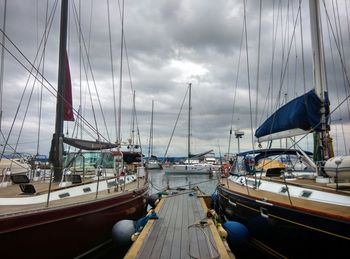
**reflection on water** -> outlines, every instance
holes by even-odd
[[[172,189],[182,188],[187,189],[191,189],[194,187],[198,187],[203,192],[208,195],[210,195],[214,192],[218,182],[216,174],[211,175],[205,174],[167,174],[162,170],[149,170],[148,174],[150,185],[150,194],[159,193],[157,192],[163,191],[169,188]]]

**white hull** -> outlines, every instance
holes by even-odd
[[[56,191],[52,191],[49,196],[50,201],[60,200],[64,197],[69,197],[69,198],[86,195],[92,193],[97,193],[97,189],[100,193],[102,191],[106,191],[112,187],[109,186],[116,186],[117,184],[122,185],[130,183],[136,181],[136,175],[127,175],[119,178],[119,182],[117,183],[117,179],[104,180],[94,183],[87,184],[75,186],[69,188],[61,189]],[[29,196],[0,198],[0,206],[11,205],[19,205],[38,204],[47,202],[48,194],[38,194],[40,195]],[[67,183],[65,188],[73,184],[69,182],[64,182]],[[87,188],[90,191],[86,192]]]
[[[157,161],[153,162],[154,161],[150,161],[145,164],[146,169],[160,169],[162,168],[161,164]]]
[[[27,163],[23,161],[21,160],[23,159],[10,159],[2,157],[0,161],[0,174],[4,175],[8,171],[10,171],[12,173],[10,174],[26,173],[30,172],[31,168],[31,166]]]
[[[189,165],[183,164],[176,164],[174,165],[170,165],[164,168],[165,173],[169,173],[188,174],[212,174],[211,166],[210,165],[202,164],[187,164]]]

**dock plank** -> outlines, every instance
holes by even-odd
[[[151,258],[151,254],[152,258],[156,258],[157,255],[159,259],[160,254],[153,254],[152,255],[153,251],[159,251],[159,248],[161,248],[163,244],[164,238],[163,240],[159,240],[159,236],[160,238],[166,230],[166,227],[168,223],[169,219],[169,215],[171,215],[172,204],[173,203],[168,201],[164,203],[164,205],[159,212],[159,216],[160,214],[164,215],[163,217],[159,217],[159,219],[153,225],[152,231],[150,233],[149,237],[145,243],[143,245],[142,253],[144,256],[144,258]]]
[[[182,191],[178,193],[173,192],[168,197],[163,197],[159,208],[157,205],[156,212],[159,218],[158,220],[150,220],[146,225],[139,237],[132,246],[125,257],[126,259],[133,258],[173,258],[185,259],[194,258],[235,258],[229,255],[224,245],[220,244],[220,238],[214,225],[212,220],[206,218],[206,209],[204,201],[196,195],[194,191]],[[200,220],[206,220],[206,223],[201,225]],[[218,251],[218,246],[222,250]]]
[[[178,204],[176,214],[176,219],[174,223],[173,239],[172,241],[171,252],[169,256],[171,258],[176,259],[181,258],[181,242],[182,222],[183,224],[182,217],[184,204],[184,199],[183,195],[176,200],[178,200]]]
[[[170,220],[167,226],[167,231],[164,237],[164,242],[161,253],[161,257],[159,258],[169,258],[171,254],[174,237],[175,226],[177,219],[177,213],[179,210],[179,204],[181,197],[177,197],[177,198],[172,197],[173,204],[172,211],[170,218]]]
[[[164,216],[164,220],[160,226],[160,230],[158,233],[156,242],[152,251],[151,252],[151,256],[150,258],[161,258],[162,248],[163,250],[166,235],[168,230],[169,225],[171,221],[174,209],[174,203],[175,199],[167,199],[165,203],[169,203],[169,208],[165,211],[162,209],[159,214]],[[160,222],[156,222],[157,225]],[[142,257],[144,258],[148,258],[149,257]]]
[[[189,204],[186,199],[183,198],[182,201],[182,216],[181,214],[182,220],[181,239],[181,245],[180,258],[188,259],[190,258],[189,253],[189,233],[188,229],[190,217],[189,215],[190,213]]]
[[[189,225],[186,227],[188,227],[189,239],[188,244],[189,248],[188,250],[190,257],[195,258],[200,258],[200,254],[198,240],[197,236],[196,229],[190,226],[194,226],[198,220],[198,218],[196,218],[195,208],[193,205],[192,199],[190,199],[188,200],[189,208]]]

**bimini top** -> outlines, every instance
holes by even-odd
[[[321,125],[320,123],[321,119],[321,114],[320,110],[321,108],[322,102],[317,95],[313,89],[307,93],[294,99],[286,104],[280,108],[273,114],[256,130],[255,134],[256,138],[259,138],[276,133],[296,129],[300,129],[304,131],[321,131]],[[329,111],[329,102],[327,93],[325,93],[325,103],[326,117],[328,117]]]
[[[261,159],[261,158],[278,155],[292,155],[301,154],[301,153],[299,150],[295,149],[293,149],[273,148],[269,149],[265,149],[251,150],[243,152],[237,154],[237,156],[244,156],[242,157],[249,156],[253,156],[254,154],[254,160],[257,161]],[[303,151],[306,155],[311,156],[313,155],[313,153],[309,151]]]

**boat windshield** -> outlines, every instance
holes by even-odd
[[[284,153],[268,155],[268,154],[264,155],[258,152],[253,154],[251,153],[246,153],[243,155],[237,155],[233,161],[233,164],[231,168],[231,174],[236,175],[253,174],[256,172],[260,172],[265,171],[272,168],[279,168],[287,172],[314,172],[314,168],[308,161],[306,158],[298,153],[292,154],[286,154]]]

